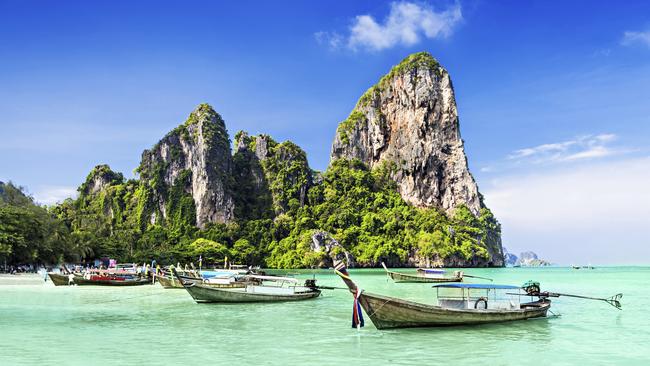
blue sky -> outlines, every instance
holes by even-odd
[[[542,1],[437,1],[415,2],[342,1],[224,2],[107,1],[49,2],[0,0],[0,180],[23,184],[40,202],[51,203],[72,193],[93,166],[103,162],[131,177],[142,152],[183,120],[198,103],[209,102],[224,118],[231,136],[240,129],[255,133],[268,133],[278,140],[290,139],[306,149],[312,168],[323,170],[327,165],[330,146],[338,122],[345,118],[363,92],[406,55],[423,50],[431,53],[449,70],[455,87],[463,136],[470,166],[489,205],[504,225],[504,245],[515,252],[532,249],[555,262],[637,263],[650,256],[649,235],[643,231],[650,223],[650,150],[650,2]]]

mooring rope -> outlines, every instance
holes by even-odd
[[[376,310],[374,310],[372,314],[368,314],[369,317],[371,317],[377,313],[377,311],[378,311],[385,305],[391,301],[392,300],[387,300],[379,306]]]

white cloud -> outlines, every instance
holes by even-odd
[[[605,157],[625,152],[625,150],[609,146],[617,137],[613,134],[601,134],[599,135],[592,135],[580,136],[570,140],[561,142],[544,144],[528,148],[519,149],[507,156],[508,160],[513,160],[517,162],[521,162],[538,164],[542,163],[563,162],[592,159]]]
[[[632,31],[625,31],[622,42],[623,45],[629,45],[639,43],[643,44],[650,47],[650,30],[642,32]]]
[[[33,194],[35,201],[41,204],[50,205],[55,204],[61,202],[67,198],[76,197],[77,193],[76,188],[72,187],[64,186],[44,186],[39,189]]]
[[[380,23],[372,15],[362,15],[356,16],[350,28],[348,36],[342,36],[338,33],[322,32],[315,33],[316,40],[322,44],[327,44],[332,48],[337,48],[344,45],[354,50],[358,49],[381,50],[400,45],[410,46],[418,43],[423,37],[431,39],[448,37],[452,33],[454,28],[462,19],[461,5],[457,3],[443,11],[436,11],[431,7],[424,4],[403,1],[391,3],[389,15]]]
[[[646,260],[650,255],[650,238],[645,231],[650,225],[650,157],[587,164],[577,167],[549,170],[531,174],[510,175],[488,183],[483,189],[486,202],[503,225],[504,245],[514,252],[528,250],[533,250],[542,257],[563,264],[610,263],[638,263]]]
[[[344,40],[343,36],[335,32],[329,32],[321,31],[315,33],[314,36],[318,43],[326,45],[332,49],[336,49],[340,48]]]

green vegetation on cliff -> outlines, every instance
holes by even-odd
[[[144,262],[156,258],[159,263],[196,262],[201,255],[207,263],[228,257],[235,262],[281,268],[311,267],[322,264],[327,254],[314,250],[312,236],[317,232],[326,231],[341,244],[333,252],[347,251],[362,266],[376,266],[381,260],[393,265],[412,265],[414,260],[436,263],[481,264],[489,257],[487,243],[500,237],[500,226],[488,209],[484,207],[477,218],[464,206],[457,207],[452,218],[437,209],[418,209],[403,200],[390,176],[396,166],[387,163],[372,170],[358,160],[334,160],[323,174],[310,170],[305,152],[291,141],[279,143],[266,135],[250,136],[240,131],[235,137],[236,150],[216,173],[224,186],[221,193],[233,194],[234,218],[223,223],[213,221],[197,228],[197,204],[192,194],[193,175],[202,173],[185,168],[187,144],[198,143],[194,136],[200,124],[207,158],[229,150],[227,132],[220,117],[208,105],[201,105],[185,122],[143,155],[139,180],[128,180],[105,165],[96,166],[78,189],[79,196],[47,209],[35,205],[11,185],[0,185],[0,257],[13,263],[39,261],[51,263],[63,260],[83,261],[101,257],[112,257],[122,261]],[[397,70],[425,63],[432,67],[427,57],[416,57]],[[353,113],[347,124],[353,124],[360,116]],[[344,123],[339,132],[350,130]],[[201,114],[209,116],[210,123]]]
[[[359,264],[373,266],[382,261],[395,264],[407,263],[409,258],[416,254],[433,260],[454,257],[469,261],[477,257],[487,258],[488,253],[481,239],[489,228],[485,226],[464,207],[459,207],[454,218],[449,218],[436,209],[418,209],[408,204],[401,198],[388,174],[388,169],[384,167],[371,171],[359,161],[336,160],[332,163],[324,175],[322,184],[314,186],[309,193],[309,204],[289,213],[283,218],[288,235],[273,245],[267,263],[273,267],[285,267],[308,266],[319,262],[321,253],[312,253],[310,249],[311,235],[315,230],[324,230],[332,234],[339,242],[343,248],[351,253]],[[486,208],[484,220],[490,224],[494,222]]]
[[[1,229],[0,254],[12,262],[72,260],[82,260],[105,256],[115,257],[122,261],[145,261],[155,257],[159,262],[196,261],[200,254],[208,261],[222,260],[226,256],[237,262],[283,268],[308,267],[318,265],[324,258],[325,253],[312,251],[312,234],[317,231],[328,231],[362,266],[373,266],[383,261],[397,265],[406,263],[415,256],[436,261],[448,257],[470,262],[474,257],[487,258],[488,253],[484,243],[488,235],[498,235],[500,227],[488,209],[483,209],[480,216],[476,217],[462,205],[451,218],[436,209],[420,209],[407,204],[397,192],[386,165],[372,171],[359,161],[335,160],[318,183],[313,183],[306,193],[298,192],[311,177],[307,166],[286,158],[297,155],[302,162],[304,152],[291,143],[278,144],[268,138],[269,155],[260,165],[269,185],[277,215],[270,211],[268,199],[248,201],[247,211],[255,214],[244,215],[231,224],[213,224],[202,230],[195,227],[193,199],[181,189],[190,175],[185,170],[169,190],[168,221],[164,224],[143,221],[141,204],[149,201],[145,194],[150,187],[133,180],[121,183],[115,179],[97,193],[89,194],[83,189],[96,176],[92,175],[79,189],[81,195],[75,200],[68,200],[48,211],[27,201],[20,205],[0,204]],[[248,193],[255,182],[246,182],[244,174],[236,183]],[[45,223],[32,231],[34,221]],[[57,230],[58,243],[49,233]],[[299,201],[300,194],[305,194],[304,202]],[[267,208],[255,207],[259,203]],[[26,243],[39,243],[36,247]]]

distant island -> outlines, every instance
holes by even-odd
[[[390,266],[442,266],[465,267],[505,265],[500,224],[485,205],[467,165],[450,75],[429,53],[411,54],[361,96],[348,118],[339,124],[332,146],[330,164],[324,173],[310,169],[304,150],[290,141],[278,142],[267,135],[252,136],[242,131],[235,133],[233,145],[222,118],[210,105],[201,104],[178,126],[142,154],[137,179],[128,179],[105,164],[97,165],[78,188],[78,197],[48,208],[38,206],[12,183],[0,183],[0,257],[11,263],[56,263],[66,261],[81,262],[100,257],[111,257],[123,262],[141,262],[155,259],[160,263],[196,262],[201,255],[205,264],[229,258],[233,262],[279,268],[331,267],[334,256],[346,256],[352,266],[373,267],[384,261]]]
[[[503,248],[504,252],[504,259],[506,266],[514,266],[531,267],[548,266],[552,264],[544,259],[539,259],[537,254],[531,251],[522,252],[519,257],[513,254],[508,252],[506,248]]]

